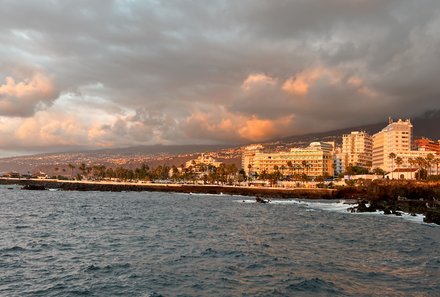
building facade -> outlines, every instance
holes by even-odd
[[[426,138],[422,138],[414,141],[414,143],[418,151],[419,150],[434,151],[436,155],[440,155],[440,140],[436,142],[430,139]]]
[[[342,148],[342,153],[346,155],[346,167],[350,164],[353,166],[360,166],[370,168],[372,165],[372,161],[373,143],[371,135],[370,135],[364,131],[354,131],[349,134],[343,135]]]
[[[413,126],[409,119],[394,121],[390,118],[387,126],[379,132],[373,135],[372,165],[373,168],[380,168],[386,171],[391,171],[395,169],[394,160],[388,157],[392,153],[399,155],[411,152],[412,132]]]
[[[347,154],[344,154],[340,152],[336,152],[334,155],[333,162],[334,172],[334,176],[337,176],[345,172],[347,164]]]
[[[262,152],[263,148],[263,146],[259,144],[254,144],[256,145],[250,145],[244,148],[242,154],[242,167],[246,174],[247,175],[252,174],[255,167],[255,155],[258,153]]]
[[[206,165],[211,166],[218,167],[223,163],[216,160],[210,156],[206,156],[203,154],[202,153],[199,157],[193,160],[190,160],[186,162],[185,167],[187,168],[198,165]]]
[[[290,151],[270,153],[256,152],[253,158],[253,169],[255,173],[260,174],[264,172],[267,173],[272,173],[278,170],[284,175],[303,174],[314,177],[321,176],[334,176],[333,161],[333,147],[331,144],[323,142],[313,142],[306,148],[292,148]]]

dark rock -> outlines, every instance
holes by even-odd
[[[428,210],[424,219],[424,222],[429,223],[434,223],[440,225],[440,210]]]
[[[397,216],[402,216],[402,212],[398,211],[394,211],[396,210],[392,211],[392,215],[393,214]]]
[[[364,200],[363,200],[359,202],[357,208],[356,207],[356,212],[375,212],[376,210],[376,209],[373,205],[367,206],[368,201]]]
[[[45,186],[41,185],[33,185],[29,184],[31,185],[26,185],[21,189],[24,190],[47,190],[47,188]]]
[[[265,200],[262,198],[258,196],[256,198],[256,202],[259,203],[269,203],[269,200]]]

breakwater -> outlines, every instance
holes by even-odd
[[[270,198],[284,199],[293,198],[324,199],[335,199],[335,194],[337,190],[333,189],[292,189],[272,188],[242,187],[214,185],[198,185],[176,184],[158,184],[150,183],[144,184],[140,183],[136,184],[122,183],[86,182],[57,181],[53,180],[38,180],[16,179],[0,179],[0,184],[8,185],[17,184],[22,186],[31,185],[43,186],[49,189],[58,189],[68,191],[93,191],[114,192],[133,191],[138,192],[142,191],[159,192],[199,193],[219,195],[220,194],[250,196],[258,196]]]

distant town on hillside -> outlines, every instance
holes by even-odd
[[[364,129],[347,129],[329,132],[318,138],[319,134],[305,135],[262,143],[256,143],[232,147],[211,145],[207,146],[159,146],[100,150],[96,151],[35,155],[0,159],[0,169],[3,177],[21,177],[98,180],[107,178],[119,180],[179,180],[202,181],[206,183],[219,181],[223,183],[248,182],[267,185],[282,182],[286,187],[298,181],[320,181],[332,179],[354,179],[356,175],[369,179],[384,178],[401,179],[432,178],[438,174],[440,147],[439,141],[425,137],[414,135],[414,131],[419,131],[415,123],[426,124],[427,120],[394,119],[390,118],[375,134],[370,132],[375,125],[368,126]]]

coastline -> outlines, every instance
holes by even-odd
[[[294,198],[323,199],[340,199],[334,195],[338,190],[332,189],[296,188],[289,189],[283,188],[274,188],[252,187],[239,186],[215,185],[170,184],[150,183],[108,182],[110,181],[76,181],[29,179],[0,178],[0,184],[5,185],[11,185],[16,184],[21,186],[32,185],[36,185],[43,186],[48,189],[56,189],[68,191],[101,191],[105,192],[140,191],[168,192],[185,193],[209,194],[220,195],[218,194],[249,196],[259,196],[267,198],[285,199]]]
[[[332,200],[344,200],[359,205],[352,208],[352,212],[373,212],[380,210],[387,214],[399,215],[403,212],[411,214],[424,214],[426,223],[435,223],[440,225],[440,183],[435,184],[412,182],[403,182],[395,181],[371,184],[358,187],[344,187],[336,189],[304,188],[275,188],[214,185],[170,184],[146,183],[113,182],[107,181],[84,181],[36,179],[0,178],[0,185],[18,185],[44,189],[56,189],[66,191],[128,192],[132,191],[139,192],[143,191],[150,192],[166,192],[222,195],[235,195],[257,197],[272,199],[309,199]]]

